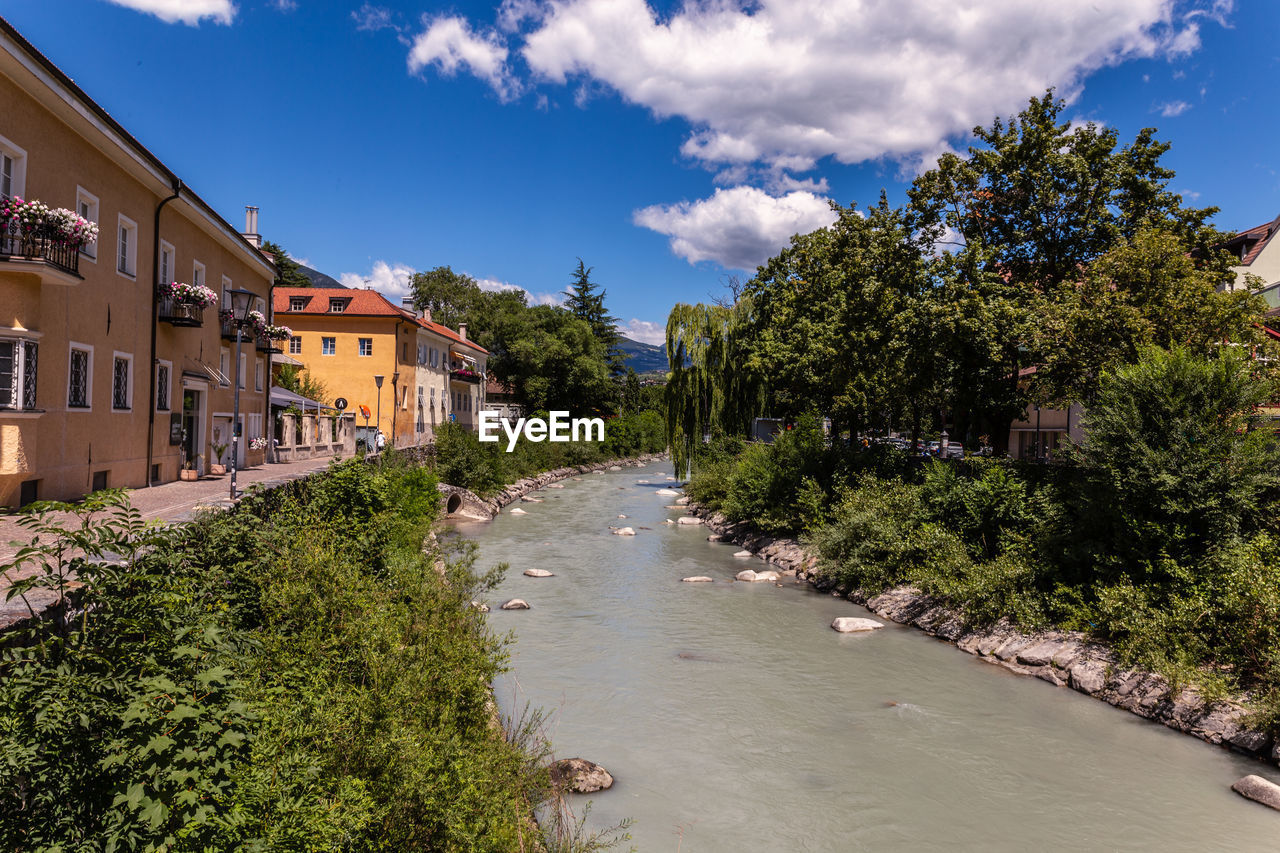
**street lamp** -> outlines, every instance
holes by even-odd
[[[238,441],[241,433],[239,413],[240,393],[240,357],[243,328],[249,321],[249,316],[256,294],[249,291],[240,289],[227,291],[231,299],[232,322],[236,328],[236,342],[234,358],[232,446],[230,478],[230,498],[235,501],[237,494]]]
[[[384,375],[374,375],[375,384],[378,390],[377,399],[377,411],[376,426],[374,440],[375,452],[377,449],[376,435],[380,432],[381,421],[380,412],[381,390],[384,379]]]

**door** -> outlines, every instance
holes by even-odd
[[[196,462],[195,467],[203,474],[207,469],[205,464],[209,461],[202,458],[197,459],[203,452],[200,432],[202,427],[201,407],[201,391],[184,387],[183,394],[182,423],[183,427],[182,439],[183,467],[189,467],[192,460]]]

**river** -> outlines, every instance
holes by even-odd
[[[742,568],[765,568],[761,561],[734,558],[735,545],[708,542],[706,528],[663,525],[685,513],[657,494],[671,465],[656,464],[573,480],[533,494],[545,502],[513,504],[491,523],[458,525],[460,532],[480,543],[480,569],[506,560],[511,569],[492,597],[491,627],[513,635],[511,671],[494,685],[504,713],[531,703],[554,713],[550,733],[558,757],[580,756],[604,764],[617,779],[612,789],[593,795],[589,826],[600,827],[633,817],[632,841],[642,853],[761,853],[769,851],[1279,850],[1280,815],[1230,792],[1229,784],[1249,772],[1280,781],[1276,768],[1213,747],[1077,693],[987,664],[917,630],[892,624],[871,634],[839,635],[828,627],[835,615],[872,616],[863,608],[784,579],[784,586],[727,582]],[[533,609],[501,612],[496,606],[511,597],[525,598]],[[610,525],[636,527],[636,537],[612,536]],[[525,578],[525,568],[550,569],[553,578]],[[716,583],[680,583],[692,575],[710,575]]]

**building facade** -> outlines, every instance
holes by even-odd
[[[436,425],[450,419],[473,424],[483,396],[471,389],[483,387],[482,381],[470,381],[472,372],[482,379],[487,352],[461,334],[403,307],[395,305],[374,290],[315,288],[278,288],[273,299],[275,319],[294,330],[285,352],[324,385],[331,400],[346,400],[346,411],[356,412],[356,424],[367,442],[378,428],[391,446],[401,447],[431,443]],[[460,366],[465,363],[473,366],[470,372]]]
[[[173,295],[172,282],[206,288],[211,302],[230,289],[249,290],[265,308],[275,274],[274,265],[57,68],[0,17],[0,195],[10,213],[0,225],[0,505],[14,507],[39,499],[73,499],[100,488],[141,486],[175,480],[184,466],[202,474],[230,451],[214,449],[230,442],[233,401],[231,351],[219,321],[218,305],[200,306]],[[246,450],[250,440],[264,434],[269,369],[265,356],[251,340],[241,354],[241,465],[261,462],[262,452]],[[61,208],[98,227],[97,240],[76,247],[44,221],[28,228],[35,201],[54,211]]]

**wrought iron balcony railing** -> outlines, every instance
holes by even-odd
[[[22,234],[18,221],[14,220],[8,223],[8,227],[0,231],[0,260],[20,259],[25,260],[41,260],[62,271],[79,277],[78,269],[80,253],[79,248],[60,239],[42,235],[38,231],[28,234]]]
[[[204,307],[178,301],[167,295],[158,295],[159,304],[158,315],[159,320],[175,326],[186,327],[202,327]]]

